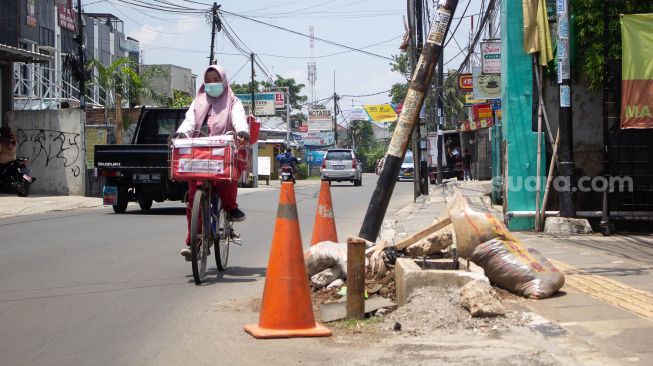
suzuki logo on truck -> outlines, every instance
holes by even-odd
[[[120,167],[120,162],[99,162],[97,163],[98,167]]]

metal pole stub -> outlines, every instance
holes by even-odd
[[[347,297],[346,312],[347,318],[362,320],[365,316],[365,301],[364,297],[365,289],[365,258],[366,240],[352,236],[349,236],[347,240]]]

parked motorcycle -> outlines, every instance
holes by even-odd
[[[30,189],[30,185],[37,180],[33,177],[31,169],[27,165],[28,159],[24,157],[20,157],[4,166],[0,172],[0,190],[9,193],[15,193],[21,197],[27,197]]]
[[[289,164],[283,164],[281,167],[281,171],[280,178],[282,182],[293,181],[291,182],[295,183],[294,175],[294,171],[293,167]]]

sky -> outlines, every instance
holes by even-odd
[[[307,75],[311,52],[308,38],[228,14],[233,13],[308,35],[311,25],[316,37],[367,51],[382,57],[352,51],[316,40],[314,50],[317,73],[315,93],[318,100],[330,97],[334,91],[334,72],[336,94],[343,95],[339,104],[344,112],[354,105],[388,103],[390,99],[387,92],[394,83],[403,81],[401,75],[391,70],[389,57],[400,53],[401,36],[405,33],[403,16],[406,12],[406,0],[279,0],[275,2],[256,0],[218,0],[228,26],[243,45],[245,51],[257,54],[261,66],[267,74],[293,78],[299,83],[307,84],[303,95],[309,95]],[[83,0],[84,12],[109,12],[124,21],[125,33],[140,41],[144,64],[172,64],[188,68],[198,75],[198,85],[208,62],[211,28],[204,14],[184,14],[172,12],[162,12],[133,6],[139,0]],[[224,67],[230,80],[239,83],[249,83],[251,70],[249,59],[230,43],[223,31],[216,35],[217,62]],[[469,7],[454,38],[462,48],[468,43],[472,14],[477,22],[482,0],[461,0],[454,17],[455,23],[469,2]],[[457,68],[465,55],[454,41],[445,50],[445,68]],[[210,0],[148,0],[143,2],[165,6],[165,2],[177,4],[196,9],[210,9]],[[266,80],[266,75],[257,67],[257,80]]]

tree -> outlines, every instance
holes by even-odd
[[[307,120],[307,116],[301,112],[302,106],[307,100],[307,96],[301,95],[300,94],[305,86],[304,84],[298,84],[294,78],[284,78],[277,74],[275,82],[273,84],[266,81],[254,81],[255,91],[257,93],[261,92],[267,89],[279,88],[284,87],[288,87],[289,93],[289,102],[292,109],[297,111],[299,111],[290,115],[289,119],[294,122],[299,121],[304,122]],[[240,84],[232,83],[230,86],[232,90],[235,94],[250,94],[252,91],[252,83],[250,82],[245,84]],[[280,112],[277,114],[285,116],[285,111],[284,112]]]
[[[603,8],[606,1],[602,0],[571,0],[572,15],[571,22],[575,31],[575,37],[577,44],[578,60],[579,69],[586,80],[588,87],[593,90],[599,90],[603,82],[603,69],[604,65],[603,48],[604,23]],[[653,12],[653,2],[641,0],[624,0],[618,3],[618,13],[622,14],[645,13]],[[609,50],[609,59],[621,58],[621,37],[612,37],[614,44]],[[618,30],[620,19],[618,15],[614,15],[609,20],[609,28]],[[617,31],[612,31],[617,35]],[[616,4],[612,6],[617,8]]]
[[[115,60],[108,66],[96,59],[89,60],[88,64],[91,68],[97,70],[97,75],[93,76],[94,81],[105,91],[105,106],[104,111],[105,123],[109,124],[108,109],[114,105],[115,99],[115,93],[122,93],[123,80],[125,74],[128,74],[127,70],[132,62],[128,57],[122,57]]]
[[[169,108],[186,108],[190,106],[194,98],[181,91],[177,90],[173,90],[173,97],[167,100],[166,105]]]
[[[466,118],[465,101],[464,95],[458,89],[458,72],[449,72],[443,83],[443,101],[446,119],[445,122],[445,129],[458,129],[457,122],[458,121]]]
[[[94,59],[88,62],[88,68],[97,70],[97,75],[93,76],[93,80],[105,91],[105,120],[108,121],[108,108],[114,108],[117,100],[121,100],[124,95],[128,96],[132,105],[138,104],[145,99],[149,99],[163,104],[166,97],[154,91],[151,82],[154,77],[169,77],[168,71],[158,65],[150,66],[144,69],[141,75],[138,74],[135,63],[127,57],[120,57],[107,66],[98,60]]]

